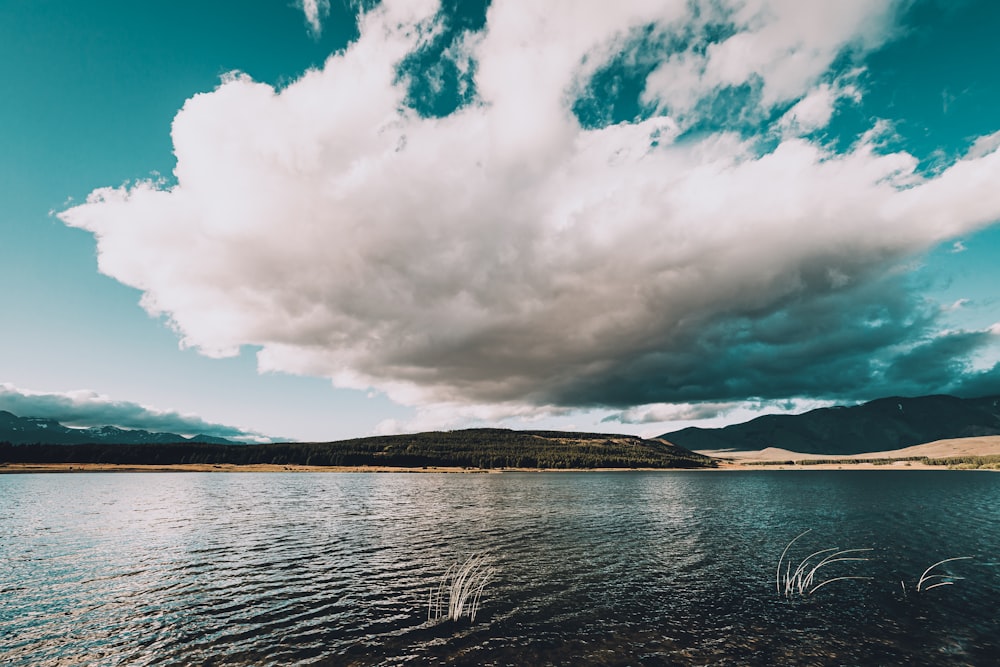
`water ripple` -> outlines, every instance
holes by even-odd
[[[0,654],[11,665],[514,665],[991,664],[1000,652],[1000,626],[995,613],[1000,587],[1000,531],[994,512],[1000,501],[1000,475],[892,472],[774,473],[661,473],[452,475],[246,474],[28,475],[0,477]],[[874,581],[833,583],[810,597],[785,599],[774,592],[775,560],[789,538],[811,527],[807,548],[871,546],[871,561],[855,565]],[[425,601],[449,564],[475,552],[489,554],[499,571],[474,622],[428,624]],[[933,561],[970,554],[975,560],[950,563],[943,573],[968,579],[918,594],[914,582]]]

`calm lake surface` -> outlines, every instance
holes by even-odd
[[[0,663],[17,665],[888,665],[1000,665],[1000,474],[969,471],[743,471],[721,472],[458,474],[196,473],[0,475]],[[426,599],[449,565],[475,552],[489,555],[500,572],[486,589],[476,621],[428,623]],[[865,576],[829,583],[810,596],[787,598],[776,591],[776,565],[788,541],[810,528],[789,550],[793,566],[814,551],[831,547],[873,549],[855,554],[871,560],[830,563],[816,577]],[[949,562],[931,572],[965,578],[918,593],[914,587],[924,570],[937,561],[963,555],[975,559]]]

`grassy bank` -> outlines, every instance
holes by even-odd
[[[987,455],[983,456],[965,456],[934,458],[917,456],[894,458],[820,458],[764,461],[756,460],[739,461],[737,465],[741,467],[771,467],[792,466],[806,468],[854,467],[852,468],[867,467],[935,467],[951,469],[975,469],[1000,470],[1000,455]]]

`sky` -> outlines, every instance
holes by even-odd
[[[257,439],[330,440],[384,433],[491,426],[633,433],[644,436],[892,395],[1000,395],[1000,77],[999,4],[985,0],[659,0],[581,1],[283,0],[147,3],[116,1],[7,0],[0,8],[0,343],[0,409],[81,426],[101,424]]]

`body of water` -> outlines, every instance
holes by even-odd
[[[1000,663],[1000,474],[963,471],[664,472],[477,474],[152,474],[41,474],[0,476],[0,663],[17,665],[992,665]],[[485,588],[476,621],[427,622],[427,598],[449,565],[474,553],[486,555],[499,572]],[[776,565],[789,540],[809,529],[786,553],[792,569],[812,552],[835,547],[867,549],[847,555],[867,560],[831,562],[816,572],[814,585],[834,577],[864,577],[834,581],[805,596],[778,590]],[[918,593],[916,587],[923,570],[942,559],[969,556],[937,567]]]

